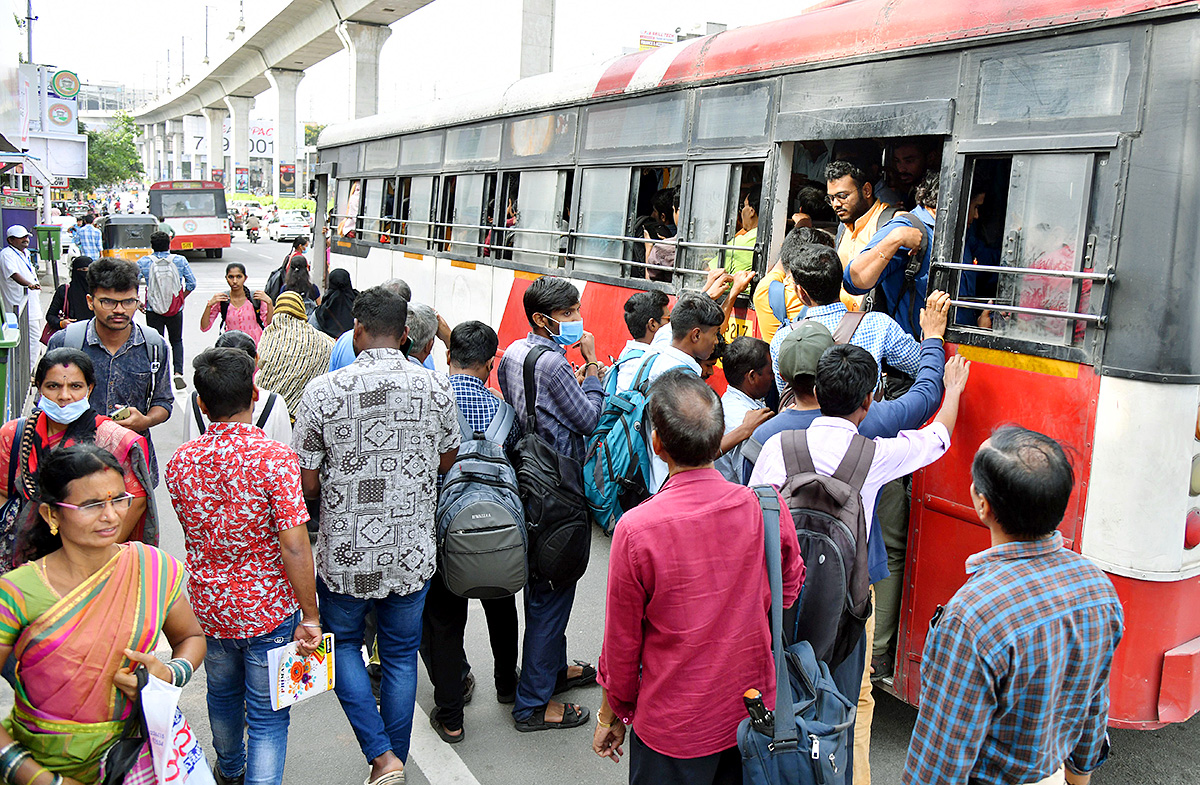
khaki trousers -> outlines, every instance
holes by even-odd
[[[865,630],[866,641],[865,646],[865,660],[862,681],[857,706],[857,712],[854,731],[853,754],[853,785],[870,785],[871,780],[869,755],[870,751],[870,733],[875,703],[873,698],[870,668],[875,630],[875,590],[872,586],[871,593],[872,612],[866,623]]]

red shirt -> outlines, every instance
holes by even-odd
[[[309,521],[301,490],[299,459],[290,447],[265,437],[262,431],[245,423],[211,423],[204,435],[179,447],[166,468],[166,486],[185,534],[190,597],[193,609],[206,636],[227,639],[245,639],[271,631],[297,610],[298,603],[283,568],[279,533]]]
[[[624,515],[613,536],[609,567],[604,641],[598,668],[600,683],[606,688],[610,704],[621,720],[634,723],[637,735],[648,747],[666,756],[685,759],[716,753],[735,746],[738,723],[747,715],[741,696],[749,687],[761,690],[768,708],[774,705],[775,675],[769,619],[770,589],[765,566],[763,518],[757,497],[751,489],[727,482],[715,469],[698,469],[671,476],[656,495]],[[780,519],[784,608],[797,599],[805,575],[794,524],[782,499]]]

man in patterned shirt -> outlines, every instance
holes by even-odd
[[[266,653],[295,639],[304,653],[314,651],[321,640],[312,555],[305,525],[308,517],[301,491],[299,461],[290,447],[270,439],[251,423],[256,391],[253,358],[237,348],[212,348],[196,357],[194,381],[200,407],[212,421],[203,435],[182,445],[166,466],[166,484],[185,534],[190,598],[209,645],[205,659],[208,710],[217,758],[215,774],[217,784],[280,785],[283,778],[289,719],[289,709],[271,710],[271,679]],[[249,725],[249,746],[243,742],[244,726]]]
[[[449,744],[463,740],[463,708],[472,678],[463,647],[469,602],[446,589],[440,570],[431,583],[425,606],[422,654],[434,687],[435,708],[429,719],[439,736]],[[471,429],[480,433],[486,432],[502,403],[485,385],[494,367],[499,337],[491,327],[477,320],[459,323],[451,332],[448,352],[449,380],[458,407]],[[494,679],[497,699],[501,704],[515,701],[517,654],[518,620],[514,596],[481,601],[486,618],[494,661]],[[514,445],[520,431],[515,425],[505,443]]]
[[[409,362],[401,349],[407,339],[407,303],[398,295],[378,287],[361,292],[353,305],[355,361],[351,365],[310,381],[304,391],[293,430],[293,448],[299,453],[305,497],[321,499],[317,572],[322,624],[336,637],[336,693],[371,768],[368,785],[397,785],[404,782],[403,768],[409,749],[417,680],[416,665],[425,596],[435,568],[436,477],[451,467],[461,439],[449,381]],[[377,615],[377,639],[383,675],[380,703],[377,708],[361,653],[366,613],[373,607]]]
[[[1122,637],[1123,611],[1110,579],[1086,558],[1064,548],[1062,536],[1056,530],[1066,510],[1073,487],[1072,469],[1059,443],[1044,435],[1016,426],[1004,426],[983,443],[974,457],[970,493],[977,516],[990,531],[992,547],[967,559],[968,582],[935,614],[924,653],[919,715],[910,744],[903,783],[959,784],[1065,783],[1085,785],[1108,755],[1107,724],[1110,672],[1115,648]]]
[[[802,302],[808,307],[804,318],[823,323],[833,334],[848,311],[841,301],[842,271],[840,259],[833,249],[814,243],[785,243],[781,249],[781,260],[793,279]],[[881,369],[885,364],[914,378],[919,366],[920,349],[918,342],[893,319],[883,312],[869,312],[864,314],[856,330],[847,342],[864,348],[873,356]],[[785,383],[778,369],[779,348],[786,337],[796,327],[797,322],[779,328],[769,345],[778,390],[783,391]]]
[[[88,256],[95,260],[102,258],[103,244],[103,236],[99,229],[94,226],[95,215],[89,212],[82,217],[82,225],[78,226],[74,233],[74,239],[81,255]]]

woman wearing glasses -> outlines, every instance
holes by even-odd
[[[137,696],[136,668],[144,666],[152,675],[182,687],[204,659],[206,644],[183,589],[185,575],[183,563],[149,545],[120,542],[126,515],[135,499],[127,490],[121,464],[109,452],[89,443],[57,449],[44,459],[38,480],[37,513],[18,545],[27,563],[0,578],[0,661],[12,654],[17,662],[13,711],[0,732],[0,780],[17,785],[87,785],[104,780],[107,768],[114,768],[112,781],[151,782],[154,778],[148,746],[123,766],[105,758],[120,735]],[[161,630],[172,647],[172,661],[163,664],[153,654]]]
[[[11,421],[0,427],[0,497],[14,499],[14,505],[6,504],[0,516],[0,569],[20,564],[20,554],[13,560],[15,533],[31,526],[38,516],[37,507],[29,502],[36,497],[40,467],[55,450],[75,444],[91,443],[109,452],[123,469],[125,487],[132,499],[123,517],[118,541],[143,540],[157,532],[157,517],[151,487],[145,438],[95,411],[88,401],[96,382],[92,362],[87,354],[77,349],[60,348],[49,351],[40,361],[33,377],[41,398],[29,417]]]

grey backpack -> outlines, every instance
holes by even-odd
[[[503,445],[515,421],[515,411],[506,403],[501,403],[486,432],[481,434],[471,428],[460,411],[458,415],[463,438],[458,455],[445,477],[436,512],[437,557],[438,565],[447,588],[455,594],[466,598],[491,599],[514,595],[524,587],[528,577],[528,546],[524,508],[519,495],[516,474],[505,455]]]

